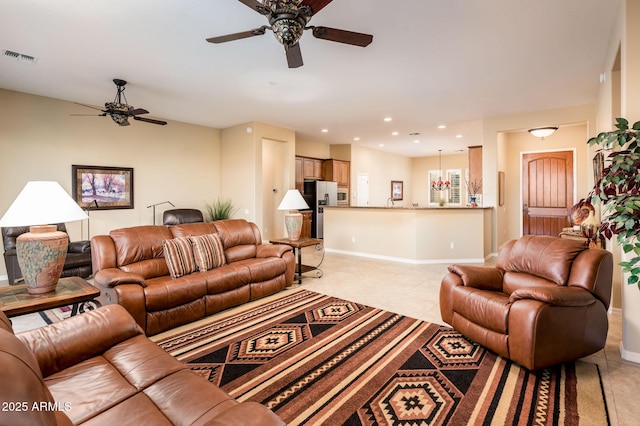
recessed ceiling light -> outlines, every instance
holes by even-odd
[[[458,134],[457,136],[456,134],[456,138],[461,138],[464,136],[462,134]]]
[[[394,136],[396,136],[400,133],[396,131],[392,132],[393,137]]]
[[[322,129],[321,132],[324,133],[328,133],[328,129],[324,128],[326,129]]]
[[[384,147],[384,144],[379,144],[379,147]]]
[[[353,140],[355,141],[359,141],[360,139],[360,137],[354,137]]]
[[[420,140],[414,140],[414,142],[413,140],[414,144],[419,144],[420,142]]]
[[[439,124],[438,129],[445,129],[446,127],[446,125],[440,125]]]
[[[390,117],[385,117],[384,120],[386,122],[391,122],[392,120],[392,118]]]

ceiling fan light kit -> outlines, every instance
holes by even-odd
[[[247,31],[220,36],[207,38],[206,41],[217,44],[264,34],[266,29],[271,29],[279,43],[284,46],[289,68],[296,68],[303,65],[299,42],[304,30],[311,29],[315,38],[356,46],[365,47],[371,43],[373,39],[372,35],[337,29],[325,27],[306,26],[312,17],[333,0],[265,0],[261,1],[255,0],[238,0],[242,3],[259,13],[266,16],[271,26],[264,26]]]
[[[559,128],[556,126],[547,126],[545,127],[541,127],[529,129],[528,132],[532,134],[532,135],[541,139],[542,140],[554,133]]]

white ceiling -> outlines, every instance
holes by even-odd
[[[430,155],[441,149],[446,153],[481,143],[482,118],[594,102],[620,0],[335,0],[312,18],[310,24],[374,34],[373,44],[363,48],[316,39],[307,30],[300,41],[305,66],[288,70],[283,48],[271,34],[216,45],[206,42],[204,38],[248,30],[266,24],[265,18],[236,0],[0,0],[0,48],[37,57],[35,65],[0,57],[0,88],[99,106],[115,97],[113,78],[127,79],[127,103],[150,111],[149,117],[182,121],[221,129],[254,120],[296,130],[299,137],[330,143],[355,143],[408,156]],[[78,105],[77,113],[92,113],[90,109]],[[153,125],[131,121],[133,126]],[[436,129],[444,123],[448,129]]]

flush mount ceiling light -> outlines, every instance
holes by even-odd
[[[532,134],[532,135],[541,139],[542,140],[554,133],[558,128],[557,126],[547,126],[545,127],[541,127],[529,129],[528,132]]]

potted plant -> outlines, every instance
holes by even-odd
[[[230,199],[223,199],[219,198],[212,203],[208,203],[205,205],[207,220],[212,221],[228,219],[235,213],[236,209]]]
[[[603,132],[587,141],[589,145],[596,145],[600,147],[596,155],[603,154],[603,166],[601,175],[588,197],[594,204],[601,204],[603,216],[601,222],[600,231],[607,239],[611,239],[615,234],[619,244],[625,253],[629,254],[628,259],[620,263],[622,271],[629,274],[628,284],[636,284],[640,287],[640,243],[637,237],[640,232],[640,175],[637,171],[640,167],[640,148],[638,138],[640,134],[640,121],[634,123],[630,129],[628,120],[621,118],[616,118],[616,130],[609,132]]]

